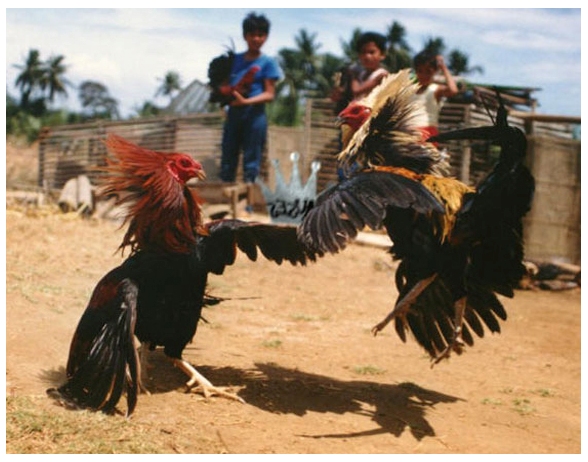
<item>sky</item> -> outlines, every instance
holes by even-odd
[[[67,67],[66,78],[75,86],[86,80],[98,81],[107,87],[111,96],[119,101],[119,108],[123,118],[133,114],[147,100],[164,106],[169,100],[154,95],[167,71],[178,71],[184,87],[196,79],[206,84],[208,63],[234,42],[237,51],[244,51],[245,44],[241,31],[241,22],[249,11],[266,14],[271,23],[270,34],[263,51],[273,57],[282,48],[295,48],[294,38],[302,28],[315,35],[320,51],[343,56],[341,41],[348,41],[356,28],[384,33],[394,20],[405,27],[408,43],[414,52],[419,52],[428,38],[441,36],[448,50],[458,49],[468,55],[470,66],[481,66],[485,73],[468,75],[469,80],[481,83],[539,88],[534,95],[539,101],[537,112],[543,114],[581,116],[581,8],[556,9],[414,8],[347,8],[277,9],[265,7],[264,2],[257,2],[255,7],[210,9],[158,8],[48,8],[6,8],[6,86],[8,93],[16,97],[21,94],[13,85],[19,71],[14,65],[24,63],[30,49],[37,49],[43,61],[53,55],[64,55]],[[57,105],[79,110],[76,88],[69,88],[69,98],[56,101]],[[420,6],[419,2],[410,2],[414,6]],[[115,4],[123,7],[124,1]]]

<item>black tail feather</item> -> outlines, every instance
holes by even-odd
[[[127,397],[127,416],[131,415],[136,405],[139,385],[139,370],[137,354],[134,344],[134,333],[136,318],[137,288],[130,280],[126,279],[120,283],[121,304],[119,312],[117,317],[105,323],[93,340],[88,354],[68,378],[67,382],[57,389],[63,398],[72,402],[78,407],[109,413],[113,412],[124,392]]]

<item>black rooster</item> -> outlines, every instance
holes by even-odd
[[[260,70],[260,66],[252,66],[240,79],[235,85],[230,85],[230,79],[235,53],[231,48],[226,53],[215,58],[209,63],[208,72],[208,76],[209,80],[208,85],[211,90],[209,97],[209,101],[213,103],[219,103],[224,106],[230,103],[235,99],[233,92],[239,92],[242,96],[247,97],[256,74]]]
[[[303,264],[314,259],[297,241],[295,228],[234,220],[220,220],[202,224],[198,198],[186,183],[190,178],[204,178],[201,165],[188,155],[175,153],[169,154],[143,149],[117,136],[111,135],[105,142],[118,161],[109,160],[103,194],[117,196],[119,203],[126,205],[128,228],[120,248],[131,247],[131,254],[122,264],[105,275],[98,283],[80,320],[72,340],[66,369],[67,382],[49,394],[80,407],[112,413],[124,392],[127,397],[127,416],[134,411],[141,385],[141,361],[134,342],[135,336],[148,350],[163,345],[164,353],[189,377],[188,390],[196,386],[207,396],[214,394],[242,401],[238,396],[215,387],[182,357],[183,350],[195,334],[203,305],[208,298],[205,293],[208,273],[222,274],[226,266],[233,264],[239,248],[252,260],[257,260],[258,248],[265,257],[279,264],[286,260],[293,264]]]
[[[473,345],[472,331],[480,337],[484,335],[484,323],[491,332],[500,332],[499,319],[506,319],[506,313],[495,293],[510,297],[523,274],[522,218],[530,207],[534,189],[534,180],[522,161],[526,152],[526,137],[521,131],[507,124],[507,113],[501,101],[495,126],[446,133],[431,141],[478,138],[496,140],[501,148],[501,156],[494,169],[475,191],[454,179],[437,176],[433,169],[440,162],[432,143],[422,143],[412,122],[418,109],[411,105],[409,95],[413,90],[401,73],[390,77],[377,87],[381,94],[368,96],[371,106],[352,111],[365,119],[353,129],[357,130],[339,158],[347,162],[352,161],[363,167],[359,173],[323,194],[301,224],[299,234],[301,241],[313,251],[337,252],[367,224],[373,228],[382,223],[393,243],[392,256],[400,261],[396,274],[396,284],[399,294],[393,311],[372,330],[375,335],[394,319],[399,338],[406,341],[406,331],[410,330],[419,344],[425,348],[435,362],[449,356],[451,351],[462,352],[463,344]],[[411,180],[424,186],[420,193],[424,198],[432,194],[444,207],[444,214],[435,208],[399,207],[396,199],[417,190]],[[392,183],[395,179],[384,180],[386,174],[405,177],[408,189],[386,189],[376,186],[382,182]],[[387,87],[393,89],[392,93],[382,96]]]

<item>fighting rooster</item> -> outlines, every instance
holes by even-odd
[[[138,392],[142,390],[141,373],[145,351],[161,345],[166,356],[189,377],[187,388],[197,387],[205,396],[218,395],[241,401],[241,397],[214,386],[189,363],[182,359],[182,352],[195,334],[203,305],[208,296],[205,292],[208,273],[222,274],[226,266],[234,263],[238,248],[255,262],[259,249],[266,258],[279,264],[285,261],[295,264],[304,264],[315,257],[306,253],[296,239],[296,229],[292,227],[243,222],[238,220],[221,220],[203,223],[198,197],[185,183],[193,178],[204,179],[203,167],[188,155],[177,153],[166,154],[141,148],[116,135],[110,135],[105,143],[113,158],[109,157],[101,195],[117,197],[117,203],[126,207],[126,222],[127,228],[120,249],[130,248],[130,255],[121,265],[107,273],[98,283],[80,320],[72,340],[66,369],[67,379],[65,384],[49,393],[77,406],[111,413],[125,392],[127,399],[127,415],[131,415],[136,405]],[[135,336],[141,343],[141,355],[136,351]]]
[[[394,319],[397,334],[405,342],[407,329],[411,331],[419,344],[425,348],[435,363],[455,352],[462,353],[464,343],[473,345],[472,331],[481,338],[484,334],[484,323],[491,332],[500,332],[499,319],[506,320],[506,313],[496,294],[512,297],[514,288],[523,274],[522,216],[529,210],[534,188],[534,179],[522,163],[526,150],[526,138],[520,130],[507,126],[506,111],[501,102],[495,126],[452,132],[437,137],[436,141],[479,138],[497,140],[501,148],[501,156],[494,170],[475,190],[454,179],[441,176],[445,161],[432,143],[422,141],[420,132],[415,124],[420,109],[412,104],[411,96],[416,89],[403,72],[390,76],[368,96],[367,104],[348,107],[340,116],[351,119],[353,133],[339,158],[343,166],[360,166],[359,172],[322,195],[299,227],[299,237],[309,248],[334,253],[343,249],[362,227],[383,224],[393,243],[391,254],[400,262],[396,272],[396,284],[399,294],[392,312],[372,329],[375,335]],[[428,213],[416,208],[398,206],[394,198],[408,191],[386,190],[374,186],[388,175],[403,177],[413,190],[416,183],[443,206],[441,211],[432,207]]]
[[[223,105],[228,104],[235,99],[233,92],[237,92],[246,97],[249,92],[256,73],[260,70],[260,66],[251,66],[235,85],[230,85],[229,81],[233,62],[235,54],[233,50],[228,50],[226,53],[213,59],[209,64],[208,73],[209,81],[208,85],[211,90],[209,98],[209,102],[217,102]]]

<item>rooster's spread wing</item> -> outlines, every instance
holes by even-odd
[[[323,193],[317,200],[316,206],[311,209],[300,225],[299,238],[308,248],[314,251],[324,253],[328,252],[335,253],[345,248],[348,242],[352,239],[366,226],[372,229],[380,229],[387,214],[388,208],[410,209],[421,214],[444,214],[444,208],[426,188],[420,183],[400,174],[377,171],[365,171]]]
[[[202,238],[205,242],[204,247],[204,259],[207,270],[215,274],[222,274],[226,265],[233,265],[237,255],[237,250],[242,251],[251,261],[257,261],[258,251],[266,258],[279,264],[285,261],[295,264],[305,265],[307,262],[316,260],[315,254],[304,247],[297,239],[297,228],[293,226],[248,222],[240,220],[219,220],[208,223],[205,228],[208,234]]]

